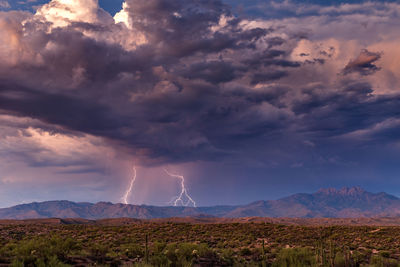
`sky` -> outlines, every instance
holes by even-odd
[[[186,192],[198,206],[248,203],[258,200],[275,199],[299,192],[311,192],[327,187],[360,186],[371,192],[384,191],[400,197],[400,95],[399,91],[400,57],[398,26],[400,22],[400,3],[396,1],[342,1],[174,0],[50,0],[0,0],[0,208],[35,201],[60,200],[95,202],[101,201],[122,202],[135,174],[136,178],[127,199],[128,204],[171,205],[181,191],[181,176],[184,180]]]

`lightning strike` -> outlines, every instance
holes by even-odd
[[[167,169],[164,169],[164,170],[168,176],[177,178],[181,180],[181,191],[179,195],[174,197],[171,201],[170,204],[171,202],[174,206],[178,206],[178,204],[181,204],[183,206],[188,206],[193,205],[193,207],[196,207],[196,203],[189,195],[185,186],[185,180],[184,176],[170,173]],[[185,203],[184,198],[188,199],[187,200]]]
[[[134,165],[133,168],[134,173],[129,186],[123,197],[123,203],[125,204],[129,204],[128,202],[128,198],[132,191],[134,183],[136,179],[137,173],[136,168]]]

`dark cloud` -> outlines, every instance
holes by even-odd
[[[303,138],[328,138],[370,127],[389,117],[398,117],[397,110],[388,107],[397,105],[397,96],[374,96],[374,87],[367,81],[344,80],[334,85],[316,73],[333,57],[334,49],[329,48],[330,54],[318,59],[323,48],[318,47],[309,53],[301,52],[300,60],[293,58],[293,50],[300,39],[297,33],[281,34],[283,27],[244,26],[247,22],[234,15],[227,5],[218,0],[174,1],[150,0],[129,0],[125,11],[131,20],[128,26],[106,22],[92,23],[76,20],[63,27],[51,28],[51,23],[37,19],[28,14],[16,16],[12,14],[2,15],[12,27],[18,39],[19,48],[14,51],[29,51],[27,59],[17,61],[11,69],[7,62],[1,63],[0,106],[3,113],[31,117],[52,125],[58,125],[67,132],[72,131],[94,135],[127,147],[134,154],[159,162],[176,162],[202,160],[215,160],[242,153],[259,154],[263,147],[269,147],[271,143],[304,142]],[[344,73],[357,72],[367,76],[379,68],[374,64],[382,55],[365,50],[345,67]],[[304,77],[310,77],[308,82],[301,81]],[[141,37],[145,42],[135,42]]]
[[[202,79],[208,82],[217,84],[223,82],[228,82],[233,80],[238,77],[235,73],[236,69],[231,62],[219,61],[209,61],[211,62],[196,63],[190,66],[190,68],[185,70],[183,76],[189,79]]]
[[[275,72],[260,73],[256,73],[254,74],[252,79],[251,84],[257,84],[261,82],[267,82],[280,79],[281,78],[288,75],[289,74],[285,71],[273,71]]]
[[[302,101],[298,101],[294,106],[294,111],[302,115],[302,131],[306,131],[312,136],[320,140],[350,134],[359,130],[372,128],[389,118],[399,118],[400,114],[395,107],[400,104],[400,99],[399,95],[393,96],[372,95],[373,91],[368,83],[351,82],[343,84],[339,91],[333,91],[328,93],[318,89],[305,91],[305,96]],[[383,135],[382,138],[389,142],[393,142],[395,139],[393,135]]]
[[[0,83],[0,105],[2,109],[17,114],[38,118],[48,123],[65,126],[68,129],[78,130],[87,133],[91,133],[96,135],[100,135],[108,129],[116,129],[121,126],[118,121],[117,117],[113,113],[111,109],[103,105],[81,99],[59,94],[55,94],[42,92],[32,89],[23,88],[15,84],[3,83]]]
[[[41,22],[34,20],[28,21],[24,27],[29,30],[27,37],[20,36],[20,42],[28,44],[33,53],[40,54],[41,64],[34,62],[20,62],[15,69],[3,69],[3,77],[10,76],[1,83],[0,105],[3,112],[36,118],[50,124],[60,125],[67,129],[107,138],[126,144],[133,150],[144,149],[149,158],[161,158],[166,161],[181,161],[216,158],[227,154],[225,143],[232,143],[264,135],[268,131],[283,127],[281,119],[287,117],[286,112],[267,102],[271,99],[270,93],[249,94],[245,85],[242,95],[231,92],[223,84],[250,77],[250,84],[270,81],[286,75],[285,70],[253,74],[248,64],[250,58],[255,65],[275,65],[283,68],[299,66],[297,62],[291,62],[283,51],[273,50],[274,46],[282,45],[286,40],[267,37],[273,30],[258,28],[244,29],[239,26],[239,20],[233,17],[217,31],[210,28],[217,27],[222,16],[230,17],[230,9],[219,1],[179,1],[169,2],[153,0],[149,1],[128,1],[133,28],[138,29],[144,34],[148,42],[128,51],[119,45],[87,37],[82,31],[106,34],[118,30],[119,25],[102,25],[74,22],[67,27],[56,28],[48,32]],[[256,59],[259,44],[267,47],[262,58]]]

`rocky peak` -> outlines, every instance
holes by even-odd
[[[354,196],[361,195],[367,192],[363,189],[359,187],[344,187],[340,189],[332,188],[323,188],[317,191],[317,194],[332,195],[352,196]]]

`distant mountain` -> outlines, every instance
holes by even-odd
[[[339,190],[333,188],[321,189],[315,193],[311,194],[297,194],[277,200],[259,201],[243,206],[239,207],[225,215],[227,217],[244,217],[249,216],[272,217],[292,217],[307,218],[326,217],[330,218],[371,217],[391,217],[400,216],[400,199],[386,193],[370,193],[358,187],[347,188],[346,187]]]
[[[190,207],[163,207],[140,205],[120,204],[122,203],[115,204],[108,202],[100,202],[95,204],[89,203],[78,203],[62,200],[64,201],[51,201],[18,205],[13,207],[0,209],[0,219],[20,219],[43,218],[77,218],[92,219],[115,218],[121,218],[123,217],[145,219],[179,217],[223,217],[226,213],[234,210],[237,206],[225,206],[203,207],[198,208]]]
[[[400,216],[400,198],[384,193],[370,193],[358,187],[352,188],[343,188],[339,190],[334,188],[322,189],[312,194],[297,194],[277,200],[257,201],[247,205],[237,206],[189,207],[159,207],[155,206],[115,204],[109,202],[89,203],[78,203],[67,201],[52,201],[19,205],[13,207],[0,209],[0,219],[58,218],[79,218],[90,219],[119,218],[123,217],[145,219],[179,217],[195,217],[199,218],[216,217],[236,218],[243,217],[287,217],[310,218],[320,218],[324,217],[331,218],[382,217],[391,217]]]

